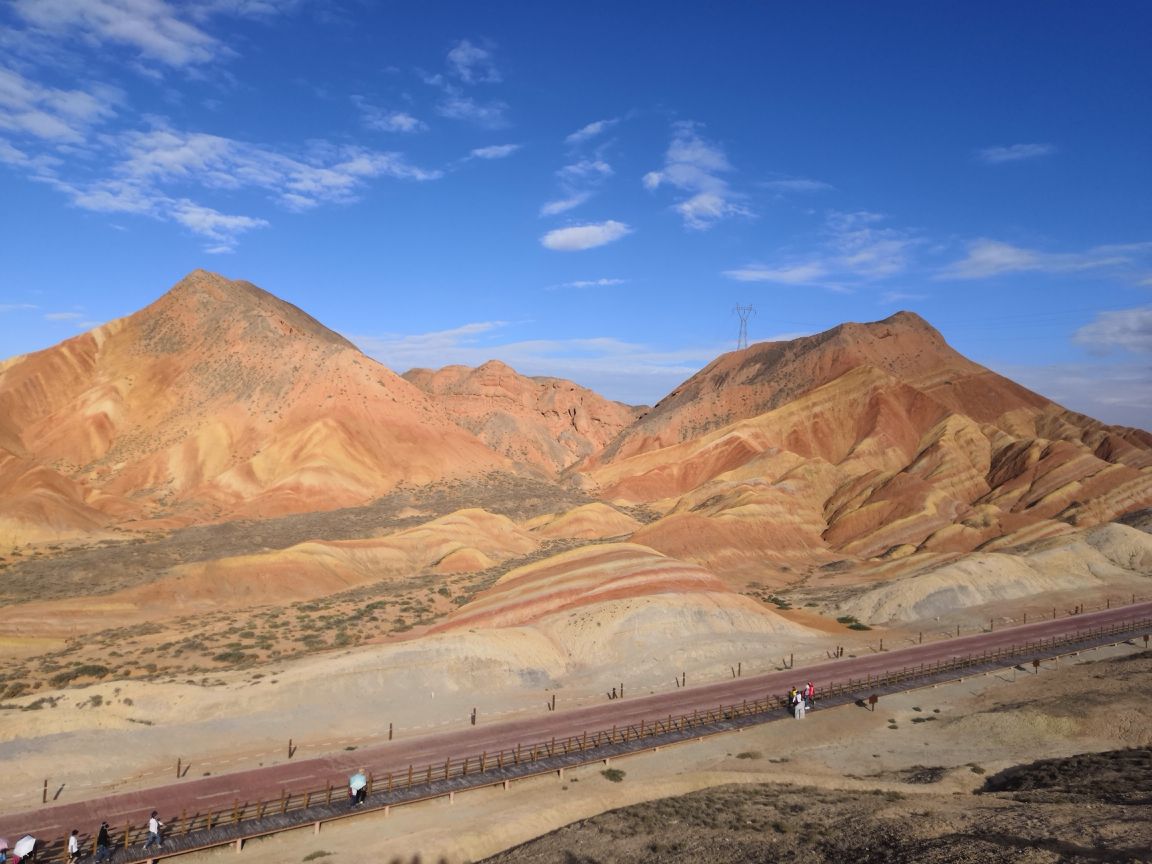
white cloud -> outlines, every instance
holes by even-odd
[[[679,122],[673,125],[673,137],[665,156],[665,163],[662,169],[646,173],[641,181],[646,188],[653,191],[666,184],[689,194],[687,198],[677,203],[673,209],[680,214],[686,227],[695,230],[705,230],[727,217],[752,215],[748,208],[736,202],[743,197],[732,190],[727,182],[719,175],[733,170],[721,148],[701,138],[697,132],[697,123]]]
[[[826,182],[804,178],[784,177],[783,178],[764,181],[758,184],[764,188],[781,193],[813,193],[836,190],[834,186]]]
[[[612,167],[600,158],[580,160],[562,167],[556,173],[564,197],[547,202],[540,209],[540,216],[555,215],[573,209],[589,200],[603,183],[614,174]]]
[[[592,192],[584,191],[572,195],[568,197],[547,202],[540,208],[540,216],[556,215],[567,211],[579,206],[584,203],[592,197]]]
[[[0,128],[14,134],[55,143],[72,144],[82,143],[92,128],[113,117],[122,94],[113,88],[103,85],[91,85],[89,90],[65,90],[44,86],[11,69],[0,67]],[[11,158],[21,151],[6,154]]]
[[[911,251],[922,242],[904,230],[877,226],[886,218],[881,214],[866,211],[848,212],[832,211],[827,218],[827,245],[835,253],[834,266],[846,275],[867,281],[886,278],[902,272],[909,267]]]
[[[966,257],[943,268],[933,278],[939,280],[969,280],[989,278],[1007,273],[1033,272],[1065,273],[1137,266],[1141,258],[1146,258],[1152,251],[1152,243],[1143,243],[1099,246],[1080,253],[1049,253],[1037,251],[986,238],[981,238],[969,243]]]
[[[13,7],[18,16],[33,27],[57,37],[76,37],[96,46],[108,44],[126,46],[136,51],[143,58],[177,68],[208,64],[230,53],[222,43],[181,16],[179,8],[163,0],[15,0]]]
[[[368,102],[363,96],[353,95],[351,100],[360,110],[362,122],[367,127],[381,132],[411,134],[425,131],[429,128],[427,124],[407,112],[383,109]]]
[[[506,116],[508,105],[498,100],[484,103],[455,92],[448,92],[436,106],[437,113],[446,118],[467,121],[488,129],[498,129],[507,127],[509,123]]]
[[[565,138],[565,143],[575,146],[583,143],[586,141],[598,136],[619,122],[618,118],[610,118],[608,119],[600,120],[589,123],[577,131],[572,133]]]
[[[541,244],[547,248],[558,251],[579,251],[602,246],[620,239],[630,233],[632,229],[626,224],[612,220],[601,223],[589,224],[554,230],[549,232],[540,238]]]
[[[728,278],[743,282],[766,282],[791,285],[806,284],[820,281],[829,274],[824,265],[815,262],[772,268],[759,265],[751,265],[747,267],[723,272]]]
[[[771,264],[751,264],[741,268],[723,271],[723,275],[736,281],[772,283],[790,285],[816,285],[835,292],[849,292],[859,285],[882,280],[903,272],[910,266],[912,251],[923,242],[908,231],[881,226],[885,218],[882,214],[865,211],[849,212],[831,211],[826,217],[821,239],[815,252],[798,259],[793,256],[783,262]]]
[[[493,60],[491,51],[477,46],[466,39],[456,44],[447,54],[448,71],[466,84],[489,83],[501,82],[502,77]]]
[[[3,313],[13,311],[34,310],[40,308],[34,304],[20,303],[0,303],[0,313]]]
[[[614,174],[613,170],[609,164],[599,159],[583,160],[565,166],[556,173],[564,184],[574,184],[584,182],[597,183]]]
[[[266,227],[268,223],[262,219],[239,215],[224,214],[186,199],[182,199],[173,202],[168,214],[170,218],[197,234],[218,241],[223,241],[226,246],[240,234],[256,228]],[[221,245],[210,247],[219,250]]]
[[[44,319],[51,321],[71,321],[81,319],[85,317],[83,313],[79,312],[54,312],[44,314]]]
[[[591,280],[576,280],[549,286],[547,290],[578,289],[582,289],[600,287],[611,287],[626,284],[631,280],[616,278],[600,278]]]
[[[469,153],[472,157],[489,160],[501,159],[509,156],[521,149],[523,145],[517,144],[507,144],[505,145],[495,145],[474,149]]]
[[[443,176],[441,171],[428,171],[409,164],[401,154],[314,142],[307,154],[293,157],[267,146],[221,137],[163,127],[104,138],[105,150],[96,154],[110,163],[105,177],[82,182],[52,178],[43,178],[68,196],[76,206],[101,213],[132,213],[175,222],[213,241],[212,252],[230,251],[240,234],[269,225],[265,219],[241,214],[227,214],[190,199],[188,192],[191,187],[213,190],[255,189],[266,193],[273,202],[296,213],[325,204],[354,202],[368,181],[383,177],[422,182]]]
[[[1098,313],[1095,321],[1078,329],[1072,338],[1075,342],[1097,353],[1108,353],[1117,348],[1136,353],[1152,353],[1152,306],[1147,306],[1121,310]]]
[[[989,164],[999,164],[1033,159],[1054,154],[1057,148],[1053,144],[1039,143],[1035,144],[1017,144],[1005,146],[995,146],[982,149],[977,152],[977,157],[982,161]]]

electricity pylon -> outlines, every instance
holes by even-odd
[[[745,306],[737,305],[734,310],[740,319],[738,343],[737,351],[748,347],[747,323],[749,316],[755,314],[755,310],[751,305]]]

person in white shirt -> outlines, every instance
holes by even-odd
[[[67,850],[69,864],[73,864],[79,859],[79,842],[78,837],[79,833],[78,829],[73,829],[68,839]]]
[[[159,849],[164,844],[160,836],[160,832],[164,825],[158,818],[158,812],[153,810],[148,822],[148,836],[143,848],[146,852],[154,843]]]

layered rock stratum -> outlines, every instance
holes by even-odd
[[[956,353],[929,324],[909,312],[872,324],[845,324],[821,334],[782,343],[765,343],[720,357],[669,395],[582,467],[601,497],[625,503],[653,505],[666,515],[633,538],[658,549],[727,572],[751,572],[771,560],[826,565],[931,553],[956,554],[1011,545],[1098,524],[1152,504],[1152,435],[1143,430],[1106,425],[1067,410]]]
[[[1084,594],[1140,593],[1152,570],[1145,511],[1152,506],[1152,434],[1077,415],[961,356],[927,323],[910,312],[785,342],[759,344],[718,358],[650,409],[621,405],[562,379],[525,377],[500,362],[394,374],[301,310],[250,284],[197,270],[147,308],[51,348],[0,363],[0,553],[1,645],[23,658],[56,648],[45,662],[128,674],[117,627],[161,628],[133,649],[154,669],[211,669],[375,642],[458,682],[473,657],[506,657],[508,680],[539,674],[554,680],[608,668],[731,666],[733,656],[774,656],[843,632],[838,616],[898,626]],[[32,667],[18,667],[7,690],[33,685]],[[101,646],[85,665],[70,640]]]
[[[0,539],[11,544],[86,535],[115,525],[161,528],[242,517],[265,517],[363,504],[403,484],[419,485],[511,465],[454,423],[439,404],[296,307],[250,284],[197,270],[150,306],[46,350],[0,363]]]

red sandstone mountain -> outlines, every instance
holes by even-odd
[[[63,536],[132,521],[162,525],[328,509],[368,502],[403,482],[418,484],[505,467],[509,463],[456,425],[427,396],[297,308],[248,283],[197,270],[149,307],[46,350],[0,362],[0,540],[13,542]]]
[[[902,312],[880,323],[842,325],[824,333],[788,342],[762,344],[722,356],[667,397],[583,467],[603,497],[656,504],[669,515],[635,534],[633,540],[728,573],[749,572],[767,561],[822,562],[928,552],[960,552],[1069,531],[1071,526],[1093,525],[1152,504],[1152,435],[1142,430],[1108,426],[1067,410],[961,356],[946,344],[940,334],[915,315]]]
[[[445,407],[460,426],[476,435],[493,449],[520,463],[535,466],[554,476],[568,466],[599,451],[637,418],[643,410],[605,399],[592,391],[566,380],[548,377],[526,377],[494,359],[474,369],[462,366],[448,366],[439,370],[413,369],[402,376],[432,396]]]

